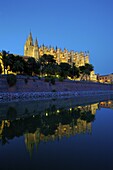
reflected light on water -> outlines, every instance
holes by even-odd
[[[25,103],[20,107],[14,104],[4,105],[0,109],[1,114],[0,115],[0,149],[1,168],[8,169],[9,164],[11,169],[25,169],[24,166],[28,169],[33,169],[37,168],[42,169],[63,169],[65,166],[65,170],[76,168],[80,170],[83,169],[92,169],[92,168],[101,170],[108,169],[110,170],[113,166],[112,160],[113,156],[113,151],[112,147],[113,137],[112,133],[113,125],[113,100],[91,103],[84,105],[80,105],[76,106],[70,101],[64,100],[61,106],[61,102],[58,103],[57,101],[50,102],[34,103],[32,105]],[[15,161],[15,165],[10,163],[10,158]],[[9,159],[6,157],[12,152]],[[66,107],[65,105],[66,101],[67,103]],[[4,165],[4,159],[6,163]],[[15,156],[18,155],[18,157]]]

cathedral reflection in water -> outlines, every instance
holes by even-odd
[[[85,106],[81,106],[66,108],[68,109],[62,108],[56,109],[55,105],[52,105],[42,113],[34,113],[29,115],[25,117],[22,115],[18,118],[15,111],[15,108],[10,108],[10,114],[8,111],[9,119],[7,115],[7,120],[1,119],[0,124],[0,140],[3,145],[4,145],[9,142],[9,140],[13,139],[15,137],[24,136],[26,148],[31,157],[32,156],[34,148],[36,147],[38,151],[39,142],[46,142],[50,141],[59,140],[65,137],[75,136],[77,134],[91,134],[92,132],[92,123],[95,119],[96,110],[102,107],[107,108],[112,108],[113,110],[113,101],[108,101],[106,102],[101,102],[92,104]]]

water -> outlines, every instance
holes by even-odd
[[[104,170],[113,170],[113,100],[110,99],[106,101],[102,100],[96,102],[89,100],[90,102],[87,100],[76,101],[73,99],[64,99],[66,100],[54,101],[40,101],[12,103],[8,103],[0,104],[0,170],[21,170],[25,169],[29,170],[33,169],[44,170],[63,170],[61,169],[70,170],[91,170],[95,169]]]

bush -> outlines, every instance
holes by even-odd
[[[8,74],[10,75],[7,75],[7,82],[10,87],[15,85],[17,81],[16,75],[12,74]]]

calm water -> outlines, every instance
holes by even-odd
[[[95,169],[104,170],[113,170],[113,100],[94,102],[88,102],[79,104],[80,102],[75,103],[69,99],[62,101],[43,101],[11,103],[4,104],[0,104],[0,170],[29,170],[33,169],[42,170],[91,170]]]

